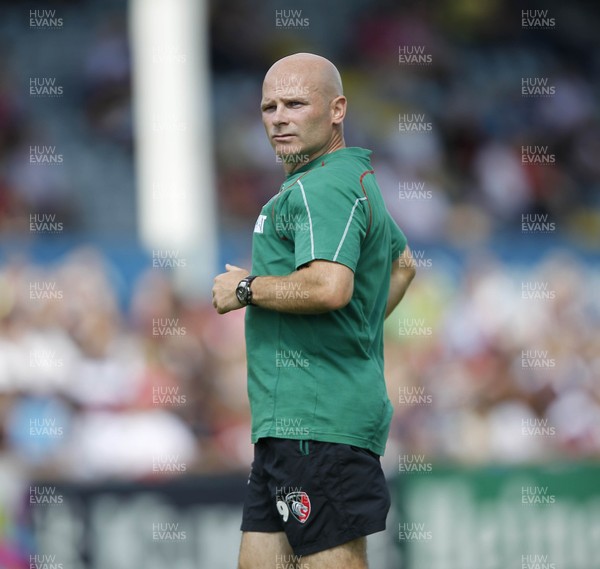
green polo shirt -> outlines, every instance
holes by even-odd
[[[252,251],[252,275],[284,276],[314,260],[327,260],[347,265],[354,273],[354,291],[350,303],[342,309],[316,315],[297,315],[250,306],[246,310],[246,336],[248,371],[248,390],[252,416],[252,443],[263,437],[273,437],[341,443],[367,448],[380,455],[384,453],[392,412],[384,380],[383,325],[389,289],[392,262],[400,256],[406,245],[406,238],[387,211],[370,162],[371,151],[359,148],[344,148],[316,159],[287,177],[280,190],[262,209],[254,229]],[[281,284],[276,293],[280,299],[309,299],[310,291]]]

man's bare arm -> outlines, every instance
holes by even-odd
[[[252,296],[252,304],[275,311],[299,314],[319,314],[343,308],[352,298],[354,283],[354,272],[343,264],[320,260],[316,260],[285,276],[257,276],[251,284]],[[219,313],[225,313],[242,307],[235,295],[235,289],[239,281],[249,274],[246,270],[227,265],[228,271],[216,277],[213,289],[213,304]]]
[[[342,264],[321,260],[317,260],[287,276],[279,277],[268,276],[258,277],[252,282],[253,304],[268,309],[282,312],[302,314],[314,314],[323,313],[343,308],[349,303],[352,297],[354,285],[354,274],[351,269]]]
[[[386,318],[390,315],[402,299],[408,287],[416,274],[415,264],[408,245],[402,254],[393,264],[390,279],[390,287],[386,309]]]

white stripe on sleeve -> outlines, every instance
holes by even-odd
[[[360,201],[366,200],[368,197],[363,197],[361,198],[357,198],[353,206],[347,223],[343,234],[334,256],[333,261],[336,261],[343,244],[348,232],[354,213],[354,212]]]
[[[313,259],[315,258],[314,247],[314,239],[312,223],[310,209],[308,205],[306,196],[304,188],[299,178],[297,181],[301,190],[308,217],[309,227],[310,232],[311,252],[311,258]]]

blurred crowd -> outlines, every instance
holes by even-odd
[[[447,461],[469,464],[504,463],[508,464],[600,458],[600,299],[594,291],[600,280],[600,271],[557,249],[533,264],[503,263],[487,251],[476,254],[468,259],[459,279],[449,278],[448,272],[436,268],[422,269],[407,297],[397,310],[399,322],[388,320],[386,367],[389,394],[396,406],[386,461],[394,469],[393,461],[424,463]]]
[[[0,442],[3,456],[36,476],[82,480],[109,478],[153,479],[185,473],[245,470],[251,459],[249,416],[246,391],[243,309],[220,317],[208,302],[193,303],[179,299],[165,270],[150,267],[137,278],[129,305],[120,308],[115,287],[115,268],[93,247],[83,247],[70,252],[58,262],[44,267],[15,258],[0,269]],[[600,337],[597,333],[600,316],[600,300],[594,292],[600,283],[600,272],[563,253],[550,253],[538,263],[526,267],[501,261],[485,250],[469,259],[458,270],[448,271],[434,254],[428,268],[421,268],[407,297],[386,323],[386,372],[390,397],[396,409],[385,465],[392,471],[399,456],[478,463],[519,462],[573,458],[600,458]]]
[[[266,69],[279,57],[301,50],[318,52],[338,64],[349,103],[345,128],[347,145],[372,148],[374,165],[390,210],[412,239],[461,243],[492,239],[497,232],[519,230],[522,215],[540,215],[581,243],[597,243],[600,232],[600,169],[597,158],[600,152],[600,122],[598,104],[600,89],[597,29],[599,17],[597,6],[546,2],[543,7],[554,26],[546,29],[523,27],[523,5],[517,2],[443,3],[351,2],[335,11],[335,34],[324,20],[317,1],[302,2],[301,17],[309,19],[309,26],[289,29],[276,26],[277,1],[264,2],[262,26],[242,26],[242,21],[249,16],[250,5],[242,0],[224,4],[215,3],[212,17],[215,45],[213,53],[216,141],[220,199],[228,232],[235,232],[278,187],[281,173],[266,140],[258,111],[262,78]],[[401,192],[407,188],[419,188],[432,195],[427,199],[403,199]],[[527,88],[528,81],[545,83],[545,89]],[[412,64],[409,54],[419,53],[421,64]]]
[[[210,304],[184,305],[175,295],[167,275],[159,269],[150,269],[138,279],[127,311],[119,308],[109,266],[97,250],[83,247],[70,253],[60,264],[44,268],[16,260],[5,266],[0,275],[3,302],[0,335],[1,440],[4,450],[45,476],[81,479],[109,476],[142,478],[195,471],[223,471],[247,464],[249,443],[242,314],[220,319]]]
[[[0,58],[0,236],[27,239],[30,235],[29,219],[32,214],[52,215],[63,224],[65,231],[99,235],[112,231],[130,238],[135,235],[130,61],[125,4],[118,0],[110,0],[103,6],[98,3],[57,2],[51,8],[1,3],[0,40],[2,51]],[[44,8],[50,16],[45,18],[34,14],[44,14]],[[32,26],[31,21],[38,21],[42,27]],[[112,207],[115,200],[119,202],[119,208]]]

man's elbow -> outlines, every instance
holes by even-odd
[[[414,266],[412,266],[399,269],[396,276],[397,280],[397,285],[400,290],[402,290],[402,296],[408,288],[412,281],[416,275],[416,269]]]
[[[344,308],[351,300],[353,293],[353,284],[341,283],[327,286],[322,295],[321,300],[323,312],[328,312],[338,310]]]
[[[407,287],[416,275],[416,263],[408,246],[399,258],[392,272],[392,279],[396,278],[396,279]]]

